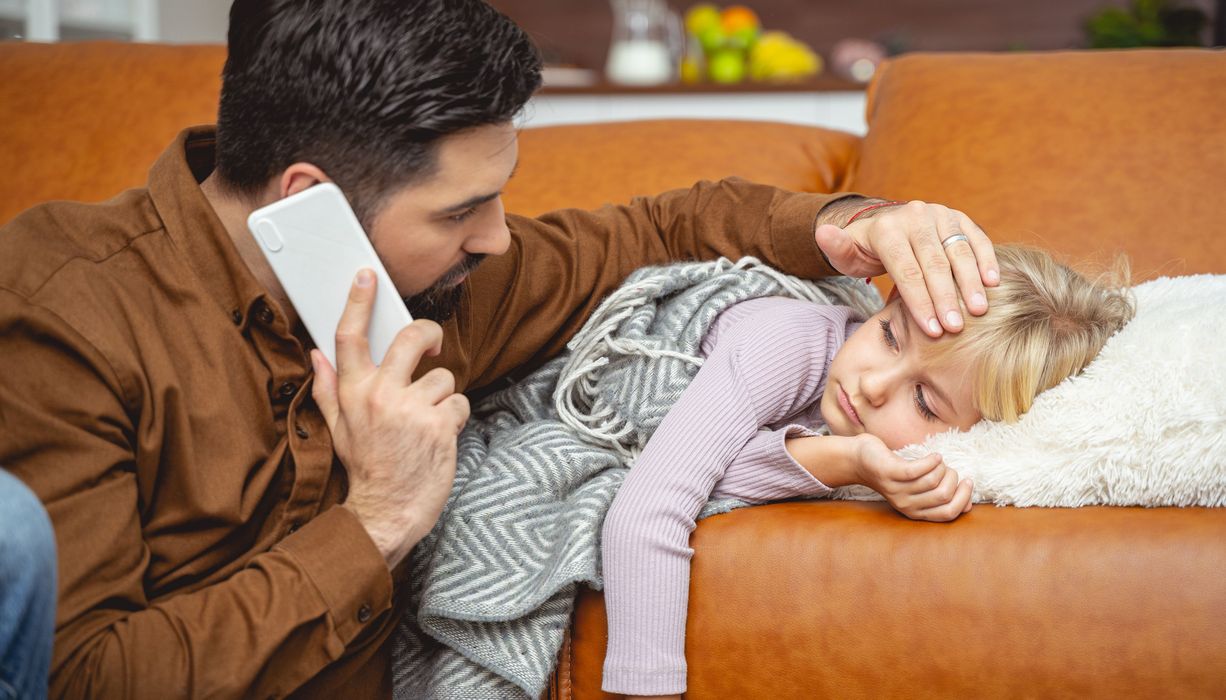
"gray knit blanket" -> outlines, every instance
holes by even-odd
[[[656,427],[701,366],[700,343],[719,313],[739,301],[766,296],[788,296],[820,303],[852,306],[869,315],[882,305],[876,290],[859,279],[835,278],[812,283],[782,274],[750,258],[644,268],[635,273],[597,309],[563,354],[515,385],[480,401],[460,437],[455,487],[437,525],[412,552],[408,606],[393,639],[394,698],[540,698],[556,662],[579,583],[601,590],[599,538],[603,518],[628,470]],[[727,511],[745,503],[726,498],[708,503],[700,517]]]

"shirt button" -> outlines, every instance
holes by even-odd
[[[357,620],[363,624],[369,621],[372,615],[372,608],[367,604],[363,604],[359,609],[357,613]]]
[[[243,318],[242,312],[238,309],[234,309],[232,312],[231,317],[235,325],[241,325]]]
[[[261,304],[257,312],[257,318],[259,322],[265,325],[271,325],[274,319],[274,315],[271,309],[266,304]]]
[[[284,382],[278,389],[278,395],[283,399],[288,399],[293,397],[297,391],[298,385],[293,382]]]
[[[302,439],[306,439],[309,438],[309,433],[304,426],[300,423],[295,423],[294,429],[297,436]]]

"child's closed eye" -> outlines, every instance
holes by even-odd
[[[924,395],[922,385],[917,384],[915,387],[915,401],[917,408],[922,416],[929,421],[935,421],[939,417],[930,408]]]
[[[920,414],[925,420],[932,421],[936,421],[938,418],[937,414],[931,409],[924,394],[922,385],[917,384],[914,389],[914,399],[916,407]],[[890,326],[890,322],[886,319],[879,319],[878,322],[881,328],[884,342],[893,350],[898,350],[899,346],[896,338]]]
[[[882,330],[884,340],[891,349],[898,350],[898,345],[897,340],[890,327],[890,322],[886,319],[880,319],[878,322]]]

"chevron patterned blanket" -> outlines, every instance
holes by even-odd
[[[479,402],[460,438],[455,488],[437,525],[412,553],[407,608],[393,639],[394,698],[539,698],[554,667],[579,584],[602,588],[598,542],[602,520],[628,468],[701,365],[700,342],[719,313],[739,301],[765,296],[789,296],[826,304],[850,305],[870,315],[882,303],[875,289],[859,280],[836,278],[813,283],[784,275],[750,258],[643,268],[601,304],[565,352],[521,382]],[[708,503],[701,517],[729,510],[744,503],[728,499]]]

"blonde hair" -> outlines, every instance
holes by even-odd
[[[1127,286],[1129,275],[1127,258],[1120,256],[1112,272],[1091,280],[1055,259],[1045,251],[1016,245],[996,245],[995,252],[1000,269],[1000,285],[986,289],[990,310],[979,318],[964,312],[965,328],[945,341],[929,345],[928,355],[936,362],[955,360],[964,364],[970,356],[974,403],[985,419],[1012,422],[1026,412],[1040,393],[1081,372],[1095,358],[1110,336],[1119,330],[1134,316],[1134,304]]]

